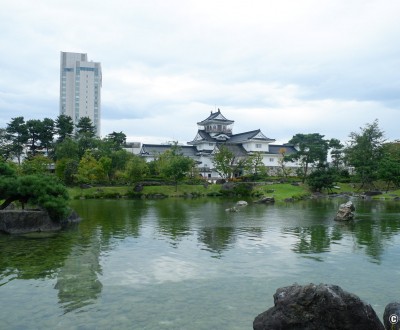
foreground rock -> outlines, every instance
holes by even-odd
[[[355,208],[352,202],[350,201],[346,202],[348,203],[342,204],[340,205],[334,220],[339,221],[346,221],[354,219],[354,214]]]
[[[391,329],[396,330],[400,329],[400,303],[396,302],[393,302],[388,304],[385,308],[384,314],[383,316],[384,324],[386,329]]]
[[[56,222],[51,219],[46,211],[40,210],[16,210],[11,209],[0,211],[0,231],[10,234],[20,234],[32,232],[55,231],[59,230],[68,224],[80,221],[80,219],[76,212],[72,211],[69,217],[60,222]]]
[[[259,200],[258,200],[254,203],[273,203],[275,202],[275,198],[274,197],[270,197],[266,196],[268,197],[264,197]]]
[[[364,303],[355,295],[342,290],[339,286],[334,285],[322,284],[317,285],[313,284],[302,286],[295,284],[294,285],[278,289],[274,295],[274,307],[257,316],[253,323],[254,330],[276,330],[280,329],[291,330],[297,329],[318,330],[328,329],[333,330],[384,330],[383,325],[370,305]]]

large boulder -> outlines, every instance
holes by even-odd
[[[263,203],[267,204],[276,202],[275,201],[275,198],[274,197],[266,196],[264,197],[263,197],[260,199],[254,202],[257,203]]]
[[[326,329],[333,330],[384,330],[383,325],[370,305],[366,304],[355,295],[342,290],[339,286],[334,285],[322,284],[317,285],[311,284],[303,286],[294,283],[294,285],[278,289],[274,295],[274,304],[275,306],[257,316],[253,323],[253,330],[276,330],[280,329],[289,330],[322,330]]]
[[[383,319],[386,330],[387,329],[399,330],[400,328],[400,303],[398,302],[392,302],[387,305],[384,312]]]
[[[334,220],[339,221],[346,221],[351,220],[354,218],[354,214],[355,208],[352,202],[351,201],[347,201],[349,202],[340,205]]]
[[[2,210],[0,213],[0,231],[10,234],[20,234],[33,232],[56,231],[69,224],[80,221],[79,215],[76,212],[72,211],[68,217],[62,221],[56,222],[52,220],[47,212],[43,210]]]

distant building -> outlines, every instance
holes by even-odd
[[[246,157],[257,152],[261,155],[265,166],[269,169],[270,174],[276,174],[281,165],[279,161],[283,159],[283,154],[288,155],[297,152],[294,146],[289,144],[278,145],[272,144],[276,140],[266,137],[259,129],[233,135],[232,128],[234,121],[224,117],[219,109],[217,112],[211,112],[210,116],[202,121],[198,122],[198,131],[195,137],[192,141],[188,142],[188,146],[180,146],[182,154],[195,160],[198,165],[199,171],[202,176],[211,179],[216,179],[220,177],[214,168],[213,161],[214,155],[218,150],[221,145],[225,146],[239,158]],[[140,153],[148,161],[154,160],[161,154],[171,148],[171,145],[159,144],[143,144]],[[298,164],[289,162],[286,166],[293,169],[298,168]]]
[[[100,136],[101,100],[102,73],[101,66],[99,62],[88,61],[87,54],[66,52],[61,52],[60,71],[60,115],[69,115],[73,120],[74,124],[78,123],[81,117],[89,117],[96,128],[96,135]]]

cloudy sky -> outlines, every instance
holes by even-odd
[[[297,133],[318,133],[345,141],[350,133],[377,119],[388,140],[399,139],[400,99],[400,1],[393,0],[139,0],[96,1],[92,0],[2,0],[0,15],[0,127],[5,127],[12,117],[23,116],[27,119],[57,118],[59,109],[59,77],[60,51],[87,53],[90,61],[101,62],[103,73],[102,104],[102,136],[114,131],[123,131],[130,141],[160,143],[173,140],[185,143],[193,139],[197,130],[197,123],[219,108],[226,117],[235,121],[234,134],[259,128],[267,136],[283,143]]]

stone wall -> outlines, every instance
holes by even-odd
[[[20,234],[29,232],[46,231],[53,231],[61,229],[61,224],[52,221],[46,211],[38,210],[4,210],[0,212],[0,231],[11,234]]]

